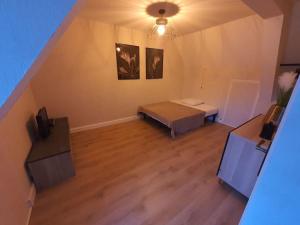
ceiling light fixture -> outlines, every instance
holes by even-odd
[[[162,38],[174,39],[176,36],[173,28],[170,23],[170,18],[176,15],[179,11],[179,6],[173,3],[169,2],[155,2],[157,3],[150,4],[146,9],[147,14],[155,18],[155,23],[153,27],[152,28],[151,33],[149,33],[149,37],[153,37],[154,38],[158,36]]]
[[[161,36],[165,34],[166,30],[166,26],[168,22],[167,18],[164,18],[165,10],[166,9],[160,9],[159,12],[160,17],[156,19],[156,30],[158,35]]]

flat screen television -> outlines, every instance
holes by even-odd
[[[40,137],[45,138],[47,138],[49,136],[50,132],[50,122],[48,117],[46,108],[44,107],[39,110],[37,115],[36,118],[37,123],[38,127],[38,129]]]

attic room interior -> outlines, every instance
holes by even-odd
[[[293,225],[299,223],[300,177],[297,173],[300,159],[299,117],[300,89],[298,79],[300,72],[300,0],[294,0],[116,0],[55,0],[49,1],[12,0],[0,2],[0,22],[2,30],[0,41],[0,163],[1,183],[0,225],[237,225]]]

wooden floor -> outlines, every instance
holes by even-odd
[[[245,199],[225,185],[221,185],[215,175],[229,128],[219,124],[208,124],[204,127],[180,136],[174,140],[170,138],[168,130],[151,121],[135,121],[126,123],[84,132],[73,134],[72,141],[74,161],[77,173],[75,177],[57,186],[38,194],[31,218],[30,225],[237,225],[246,203]]]

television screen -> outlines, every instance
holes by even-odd
[[[50,132],[50,126],[48,117],[47,112],[45,107],[44,107],[39,110],[37,115],[36,118],[38,126],[39,133],[42,138],[45,138],[49,136]]]

